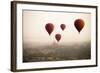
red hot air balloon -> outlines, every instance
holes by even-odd
[[[61,24],[60,26],[63,31],[66,27],[66,25],[65,24]]]
[[[82,19],[77,19],[76,21],[75,19],[74,25],[78,31],[80,34],[80,32],[83,28],[85,23],[84,22]]]
[[[55,37],[58,42],[60,41],[61,37],[61,35],[60,34],[56,34]]]
[[[45,27],[45,28],[49,35],[51,34],[54,29],[54,25],[51,23],[47,23]]]

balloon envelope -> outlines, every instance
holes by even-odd
[[[54,25],[51,23],[47,23],[45,27],[45,28],[49,35],[51,34],[54,29]]]
[[[58,42],[60,41],[61,37],[61,35],[60,34],[56,34],[55,37]]]
[[[63,31],[66,27],[66,25],[65,24],[61,24],[60,26]]]
[[[80,34],[80,32],[83,28],[85,23],[84,22],[82,19],[77,19],[76,21],[75,19],[74,25],[78,31]]]

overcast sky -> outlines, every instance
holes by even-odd
[[[49,44],[51,44],[55,42],[57,43],[56,39],[55,38],[55,34],[60,33],[61,35],[62,36],[60,41],[59,44],[64,44],[73,43],[71,42],[75,43],[86,42],[90,41],[91,37],[91,14],[87,13],[71,13],[65,12],[67,13],[61,12],[52,12],[36,11],[23,11],[23,39],[24,43],[31,43],[31,44],[35,42],[37,43],[46,44],[44,45]],[[77,30],[74,26],[74,22],[76,19],[80,19],[79,18],[83,19],[85,23],[84,27],[80,33],[80,35]],[[53,23],[54,25],[54,30],[51,35],[50,37],[45,28],[45,25],[48,23]],[[60,24],[63,24],[61,23],[66,24],[66,28],[63,32],[62,29],[61,31]]]

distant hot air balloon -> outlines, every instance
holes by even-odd
[[[81,19],[77,19],[76,21],[75,19],[74,25],[78,31],[80,34],[80,32],[83,28],[85,24],[83,20]]]
[[[60,34],[56,34],[55,37],[58,42],[60,41],[61,37],[61,35]]]
[[[51,23],[47,23],[45,27],[45,28],[49,35],[51,34],[54,29],[54,25]]]
[[[63,31],[66,27],[66,25],[65,24],[61,24],[60,26]]]

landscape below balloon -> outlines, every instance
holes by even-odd
[[[78,43],[74,44],[70,44],[62,45],[55,44],[40,46],[36,44],[38,44],[40,43],[35,44],[37,43],[31,44],[33,45],[28,44],[24,44],[23,53],[23,62],[31,62],[46,61],[55,61],[70,60],[80,60],[85,59],[83,60],[88,59],[92,58],[91,57],[91,46],[90,42],[83,42],[85,43],[76,44]]]

